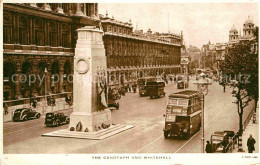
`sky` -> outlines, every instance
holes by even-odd
[[[168,30],[179,35],[183,30],[184,40],[187,45],[192,45],[201,48],[203,44],[207,44],[210,40],[211,43],[218,43],[228,42],[229,29],[234,25],[239,32],[241,28],[241,33],[243,33],[243,25],[249,16],[257,26],[259,26],[258,9],[258,3],[239,3],[144,3],[99,3],[99,14],[105,15],[108,11],[108,16],[124,22],[131,20],[134,28],[141,30],[142,29],[146,32],[150,28],[154,32],[168,32]]]

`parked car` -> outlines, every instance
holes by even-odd
[[[233,143],[236,143],[237,136],[235,135],[234,131],[215,131],[217,132],[213,132],[215,133],[211,135],[211,141],[210,139],[212,147],[214,153],[224,153],[228,152],[228,148],[230,144],[229,143],[229,138],[231,137],[233,141]]]
[[[54,126],[58,126],[64,124],[69,124],[70,120],[70,118],[69,117],[64,115],[64,113],[57,113],[49,112],[51,113],[46,113],[45,124],[47,127]]]
[[[14,122],[17,121],[26,121],[30,119],[40,118],[41,114],[30,108],[19,108],[21,109],[16,109],[14,112],[13,116],[13,120]]]

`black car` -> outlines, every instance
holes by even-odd
[[[229,142],[229,138],[232,138],[234,144],[235,143],[236,143],[237,136],[236,135],[234,132],[235,131],[215,131],[217,132],[213,132],[215,133],[211,135],[211,143],[213,150],[214,153],[224,153],[228,152]]]
[[[37,119],[40,118],[41,114],[30,108],[19,108],[21,109],[16,109],[14,112],[13,117],[13,121],[28,121],[26,120],[37,118]]]
[[[64,115],[64,113],[57,113],[49,112],[51,113],[46,113],[45,124],[45,125],[49,127],[52,126],[58,126],[62,124],[69,124],[70,119],[69,117]]]

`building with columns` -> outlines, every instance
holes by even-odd
[[[104,36],[103,38],[106,52],[108,68],[108,85],[112,87],[124,86],[126,84],[133,84],[138,78],[150,76],[159,76],[170,74],[175,74],[180,73],[181,69],[180,63],[181,51],[182,35],[178,35],[170,33],[161,33],[155,32],[153,33],[150,28],[146,33],[145,31],[136,29],[133,32],[133,27],[131,21],[127,22],[122,22],[114,19],[114,17],[110,18],[107,13],[106,16],[100,15],[101,24],[104,31]]]
[[[77,39],[77,34],[76,30],[85,26],[96,26],[104,31],[103,39],[106,51],[108,70],[108,85],[113,86],[117,86],[135,82],[137,78],[147,76],[153,76],[180,72],[180,50],[183,38],[182,35],[178,35],[169,33],[153,33],[150,29],[145,33],[139,30],[133,31],[133,27],[131,21],[127,22],[121,22],[107,16],[98,15],[98,4],[94,3],[3,3],[3,69],[4,81],[3,90],[4,100],[14,100],[20,98],[27,98],[32,95],[43,96],[47,93],[57,94],[61,94],[65,92],[72,92],[73,65],[74,51]],[[31,77],[31,83],[29,83],[29,75],[35,75],[37,78]]]
[[[53,93],[72,92],[72,85],[70,81],[72,82],[72,76],[68,76],[73,73],[73,60],[75,44],[77,39],[77,34],[76,29],[87,25],[96,26],[100,26],[100,22],[98,16],[98,4],[92,3],[86,3],[82,4],[78,3],[67,3],[63,4],[59,3],[53,3],[49,4],[45,3],[3,3],[3,57],[4,85],[3,94],[5,100],[13,100],[19,98],[28,98],[31,93],[41,96],[47,93]],[[41,78],[37,77],[34,83],[29,83],[28,76],[33,74]],[[43,79],[42,84],[39,78]],[[46,67],[47,72],[44,71]]]

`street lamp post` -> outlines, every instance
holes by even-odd
[[[201,115],[202,130],[201,128],[202,132],[201,131],[202,136],[201,140],[202,142],[202,153],[204,153],[205,138],[204,127],[204,103],[205,97],[203,96],[207,95],[208,91],[208,85],[210,85],[212,84],[208,82],[205,78],[205,74],[203,73],[200,74],[200,79],[197,81],[199,82],[193,83],[197,85],[197,89],[200,93],[201,95],[200,99],[201,101],[201,106],[202,114],[201,112],[202,116]]]
[[[47,74],[48,72],[46,67],[44,71],[45,75],[45,96],[46,106],[46,108],[48,104],[47,103]]]

